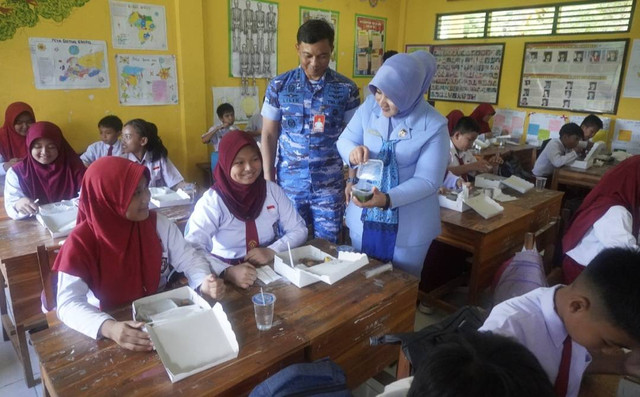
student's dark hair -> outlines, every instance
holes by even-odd
[[[582,121],[581,126],[592,127],[597,127],[598,129],[599,130],[603,128],[603,123],[601,119],[597,116],[593,114],[590,114]]]
[[[300,26],[297,33],[297,44],[301,43],[314,44],[320,41],[327,39],[332,49],[334,46],[334,39],[335,33],[333,27],[326,21],[322,19],[310,19]]]
[[[110,115],[103,117],[98,123],[98,127],[110,128],[117,132],[121,131],[123,127],[123,124],[120,118],[114,115]]]
[[[124,126],[132,126],[141,137],[146,137],[147,139],[146,149],[150,152],[152,156],[151,160],[156,161],[162,158],[166,158],[168,155],[168,150],[163,144],[161,138],[159,137],[157,128],[155,124],[141,119],[134,119],[127,122]]]
[[[488,332],[457,333],[445,342],[435,347],[428,356],[424,358],[416,372],[407,397],[469,397],[551,397],[555,395],[552,385],[543,369],[534,355],[524,346],[510,338]]]
[[[223,103],[216,108],[216,112],[218,116],[220,119],[227,113],[235,113],[234,109],[232,105],[228,103]]]
[[[637,284],[640,279],[640,251],[636,248],[609,248],[600,252],[585,268],[575,282],[585,282],[590,290],[594,292],[601,303],[611,324],[624,331],[635,340],[640,342],[640,289]]]
[[[583,139],[584,135],[584,134],[580,126],[579,126],[575,123],[569,123],[562,126],[559,132],[560,137],[565,136],[573,136],[573,135],[577,136],[581,139]]]
[[[389,58],[393,56],[394,55],[398,54],[398,51],[393,50],[389,50],[389,51],[384,52],[382,58],[383,63]]]
[[[458,132],[462,134],[475,133],[479,133],[480,128],[476,120],[470,117],[466,116],[459,119],[453,130],[453,133]]]

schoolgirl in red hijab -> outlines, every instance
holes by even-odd
[[[640,156],[633,156],[606,172],[601,180],[586,197],[574,216],[570,226],[562,241],[562,245],[565,256],[563,262],[563,274],[567,284],[573,281],[582,271],[589,261],[589,252],[596,245],[606,248],[610,246],[627,245],[632,244],[639,245],[638,238],[640,231]],[[608,214],[609,223],[601,225],[598,221]],[[586,237],[595,241],[583,247],[583,241]],[[607,241],[598,241],[597,235],[606,236]],[[630,225],[625,221],[631,216]],[[579,261],[575,260],[572,256],[577,257]],[[602,229],[599,234],[597,229]]]
[[[211,189],[203,195],[196,205],[187,225],[185,237],[191,244],[209,252],[225,263],[215,270],[231,282],[245,289],[254,283],[257,275],[254,266],[264,265],[273,259],[274,253],[287,250],[287,241],[291,247],[296,247],[306,240],[308,232],[304,222],[280,187],[274,183],[266,181],[263,175],[262,158],[259,148],[253,138],[245,132],[236,129],[224,135],[219,144],[219,159],[214,171],[215,182]]]
[[[79,157],[64,138],[59,127],[50,122],[43,121],[32,124],[29,128],[26,139],[26,145],[29,153],[23,160],[16,164],[7,172],[5,184],[5,207],[9,216],[16,219],[35,213],[38,205],[67,200],[77,196],[85,170],[84,166]]]
[[[14,102],[8,106],[5,112],[4,124],[0,129],[0,154],[5,162],[15,159],[21,159],[26,157],[27,153],[26,138],[25,138],[28,127],[35,121],[35,117],[32,107],[23,102]]]
[[[85,174],[78,209],[77,225],[63,245],[53,267],[55,271],[61,272],[57,297],[58,315],[65,324],[91,337],[102,336],[113,339],[123,347],[135,350],[148,350],[151,346],[147,334],[138,329],[143,324],[132,322],[117,322],[102,310],[110,310],[130,303],[138,298],[156,293],[159,288],[162,275],[168,272],[167,260],[178,271],[184,272],[194,286],[200,285],[200,291],[218,299],[223,293],[222,281],[210,274],[209,266],[204,253],[199,253],[187,244],[176,226],[164,216],[149,211],[148,207],[150,195],[148,188],[149,170],[145,167],[120,157],[103,157],[92,163]],[[89,305],[86,296],[90,290],[98,300],[100,308]],[[123,335],[128,335],[136,339],[135,343],[127,342]]]
[[[480,128],[480,134],[492,132],[488,122],[495,113],[495,109],[489,104],[484,103],[477,106],[474,110],[469,116],[475,120],[478,124]]]
[[[451,136],[453,135],[453,131],[459,121],[464,115],[461,111],[456,109],[456,110],[451,111],[446,117],[448,121],[448,127],[449,135]]]

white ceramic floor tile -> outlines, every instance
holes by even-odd
[[[17,356],[10,341],[2,341],[0,344],[0,387],[12,384],[19,380],[23,380],[24,376],[21,364],[18,360]]]
[[[13,383],[3,386],[0,390],[0,397],[37,397],[36,388],[28,389],[23,379],[21,379]]]

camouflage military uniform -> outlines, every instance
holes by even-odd
[[[273,78],[268,86],[262,112],[263,117],[280,122],[280,129],[276,167],[278,184],[283,188],[289,198],[293,200],[299,213],[305,220],[309,228],[313,227],[315,237],[336,241],[341,227],[344,207],[344,184],[342,168],[343,164],[336,147],[335,143],[344,127],[360,104],[358,90],[354,82],[328,68],[322,79],[315,83],[310,82],[301,68],[297,68]],[[319,126],[318,120],[323,120],[323,128],[314,128],[314,122]]]

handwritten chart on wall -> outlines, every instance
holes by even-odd
[[[529,117],[529,123],[527,131],[526,142],[531,145],[540,146],[544,140],[549,139],[558,138],[560,130],[565,123],[566,120],[564,116],[540,113],[531,113]]]
[[[616,119],[614,134],[611,146],[613,150],[622,150],[635,155],[640,154],[640,121],[634,120]]]
[[[497,109],[493,119],[492,133],[495,135],[500,135],[504,133],[511,135],[511,141],[518,142],[520,141],[524,131],[524,121],[526,116],[526,112],[507,109]]]

